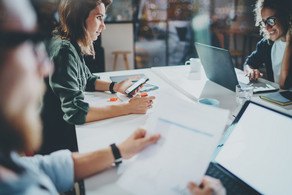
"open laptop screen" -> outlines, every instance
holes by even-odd
[[[250,102],[242,114],[237,123],[235,123],[231,134],[220,151],[215,160],[219,164],[243,181],[261,193],[266,194],[286,194],[291,191],[292,177],[292,121],[291,117],[287,116]]]

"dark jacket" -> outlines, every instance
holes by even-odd
[[[43,145],[40,153],[45,154],[61,149],[69,149],[72,151],[77,151],[77,146],[75,128],[75,124],[84,124],[89,108],[89,104],[84,101],[84,91],[94,91],[95,82],[98,77],[93,75],[88,69],[86,65],[80,48],[76,42],[71,42],[67,40],[63,40],[56,36],[50,42],[47,47],[50,58],[53,60],[55,67],[54,73],[46,80],[47,90],[44,99],[41,115],[43,122],[44,130],[43,141]]]
[[[268,40],[262,39],[263,40],[259,41],[256,47],[256,50],[249,56],[248,57],[245,62],[244,65],[249,65],[257,69],[263,67],[265,67],[267,72],[267,79],[273,82],[274,82],[274,76],[272,66],[271,55],[271,51],[273,44],[273,42],[269,41],[271,43],[268,43]],[[288,75],[284,85],[286,89],[287,88],[291,88],[292,86],[292,67],[290,67]]]

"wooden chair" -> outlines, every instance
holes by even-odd
[[[127,71],[128,69],[129,71],[129,65],[127,57],[128,56],[126,55],[131,53],[131,51],[113,51],[112,54],[114,55],[114,59],[113,70],[115,71],[117,67],[117,60],[119,55],[123,55],[124,64]]]

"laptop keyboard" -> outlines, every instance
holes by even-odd
[[[239,195],[241,195],[260,194],[249,187],[249,186],[241,182],[236,181],[238,180],[238,179],[230,174],[228,174],[225,170],[214,163],[210,163],[208,168],[206,174],[207,175],[211,176],[220,180],[222,184],[226,189],[227,193],[227,195],[235,195],[233,194]]]

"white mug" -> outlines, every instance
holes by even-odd
[[[190,72],[200,72],[201,70],[201,63],[199,58],[190,58],[189,60],[185,62],[185,65],[190,65]]]

